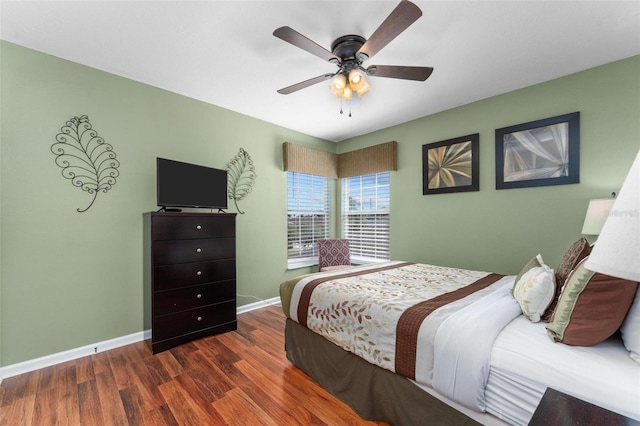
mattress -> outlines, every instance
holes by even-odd
[[[521,315],[505,327],[495,340],[491,353],[490,370],[485,392],[487,411],[511,424],[527,425],[547,386],[631,418],[640,420],[640,365],[634,362],[623,345],[620,336],[616,335],[597,345],[586,347],[578,347],[552,342],[545,331],[546,322],[532,323]]]

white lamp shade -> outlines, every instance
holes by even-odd
[[[640,282],[640,152],[638,152],[610,213],[601,231],[598,239],[585,265],[587,269],[608,275]]]
[[[605,199],[594,199],[590,200],[581,233],[584,235],[599,235],[604,224],[612,208],[615,201],[614,197]]]

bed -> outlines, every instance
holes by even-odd
[[[304,275],[282,283],[279,290],[286,317],[285,344],[288,359],[337,397],[347,403],[363,418],[400,425],[427,424],[467,425],[527,424],[548,386],[640,421],[640,362],[633,359],[618,328],[595,344],[575,345],[573,327],[584,333],[583,324],[570,323],[554,334],[548,329],[558,322],[531,321],[535,315],[517,298],[518,286],[533,271],[545,266],[539,256],[526,265],[518,276],[504,276],[488,272],[404,262],[390,262],[356,267],[345,270]],[[625,302],[616,294],[616,321],[638,325],[640,311],[636,283],[625,283]],[[555,285],[543,297],[547,309],[553,304],[558,318],[566,309],[566,292],[557,291]],[[577,274],[584,257],[573,259],[566,275]],[[577,312],[580,305],[576,301],[571,310]],[[633,310],[637,318],[626,320]]]

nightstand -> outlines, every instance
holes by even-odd
[[[623,426],[640,425],[639,421],[629,418],[571,396],[550,388],[547,388],[540,402],[529,423],[530,426]]]

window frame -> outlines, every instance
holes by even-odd
[[[349,239],[351,248],[351,259],[353,264],[360,264],[390,261],[390,216],[391,194],[390,185],[391,173],[387,171],[365,175],[341,178],[341,225],[342,237]],[[362,227],[354,230],[354,220],[349,218],[362,218],[370,215],[369,222],[374,221],[373,228]],[[371,205],[369,209],[363,208],[363,196],[375,197],[375,206]],[[356,206],[360,198],[360,209],[350,209],[355,198]],[[354,179],[360,181],[357,188],[350,188]],[[375,179],[375,186],[367,185],[365,181]],[[354,189],[357,194],[354,197]]]
[[[291,171],[287,171],[287,269],[294,269],[311,266],[318,264],[318,258],[317,239],[329,238],[331,227],[331,206],[329,178],[320,176]],[[298,216],[297,232],[292,239],[292,220],[294,216]],[[305,223],[304,219],[311,217],[312,225],[309,232],[305,233],[304,229]],[[292,251],[295,244],[299,245],[298,251],[299,255],[292,256]],[[293,192],[298,192],[296,201],[291,198]],[[301,180],[310,180],[310,186],[306,186]],[[306,194],[299,191],[310,191]],[[322,181],[322,188],[318,185]],[[322,203],[322,209],[318,208]],[[302,255],[306,251],[308,255]]]

